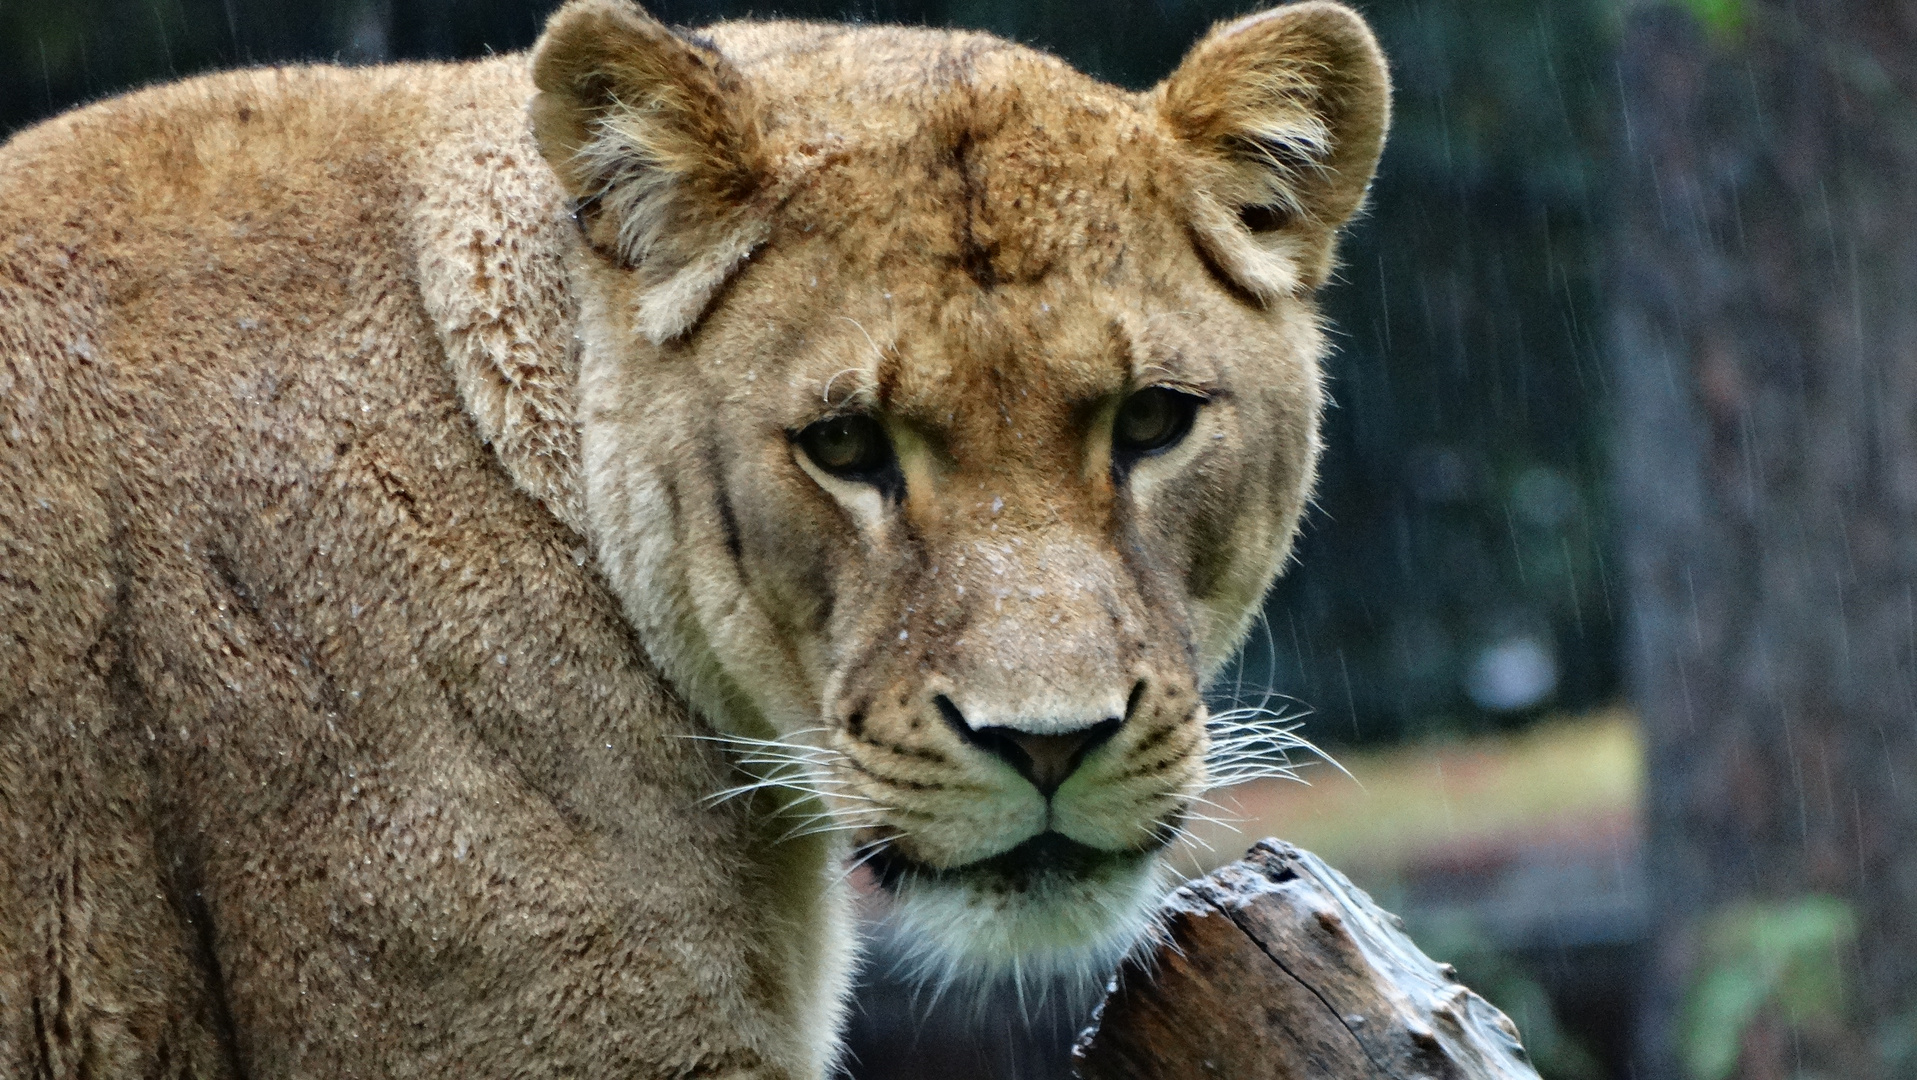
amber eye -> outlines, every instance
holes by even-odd
[[[1194,395],[1159,387],[1151,387],[1131,394],[1120,406],[1114,422],[1114,449],[1121,455],[1144,455],[1163,450],[1177,443],[1190,429],[1202,399]]]
[[[892,450],[882,427],[870,416],[850,414],[826,419],[809,425],[797,434],[796,439],[801,448],[818,467],[832,475],[847,479],[870,480],[883,471],[892,463]]]

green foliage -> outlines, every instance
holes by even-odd
[[[1722,39],[1734,37],[1743,26],[1748,14],[1743,0],[1684,0],[1684,5],[1701,24],[1715,37]]]
[[[1840,1024],[1846,1009],[1846,958],[1857,934],[1856,917],[1847,902],[1834,897],[1813,895],[1786,901],[1743,903],[1714,912],[1704,929],[1698,975],[1685,1000],[1681,1048],[1684,1065],[1693,1080],[1726,1080],[1735,1072],[1747,1032],[1766,1013],[1774,1014],[1792,1027],[1811,1028]]]

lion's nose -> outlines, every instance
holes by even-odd
[[[1002,727],[982,729],[978,734],[991,739],[993,752],[1008,762],[1046,796],[1050,797],[1079,766],[1083,759],[1119,729],[1120,719],[1108,718],[1089,727],[1068,733],[1039,735]]]
[[[940,695],[934,700],[947,723],[969,743],[1004,761],[1048,798],[1075,772],[1084,759],[1119,729],[1122,718],[1112,717],[1072,731],[1039,734],[1005,726],[971,727],[948,697]]]

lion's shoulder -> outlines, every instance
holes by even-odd
[[[563,269],[570,227],[563,195],[527,131],[523,107],[532,90],[521,55],[469,63],[347,68],[322,65],[249,69],[203,76],[94,103],[29,128],[0,148],[0,260],[38,292],[80,295],[78,322],[127,325],[111,297],[220,288],[206,267],[248,268],[248,293],[309,326],[338,319],[338,310],[315,310],[298,280],[311,266],[403,262],[476,426],[518,484],[575,529],[579,523],[572,388],[574,306]],[[211,294],[203,308],[221,310]]]

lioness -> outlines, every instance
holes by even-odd
[[[0,155],[0,1072],[8,1076],[521,1076],[818,1078],[831,1067],[852,954],[845,867],[865,858],[938,964],[956,971],[1099,967],[1142,932],[1159,894],[1155,860],[1208,782],[1204,682],[1229,656],[1285,556],[1314,476],[1324,343],[1312,297],[1372,174],[1387,122],[1387,77],[1372,36],[1347,8],[1309,1],[1220,26],[1155,90],[1128,94],[986,34],[759,22],[675,33],[621,0],[576,0],[556,13],[533,54],[458,65],[253,70],[193,80],[94,105],[20,134]]]

